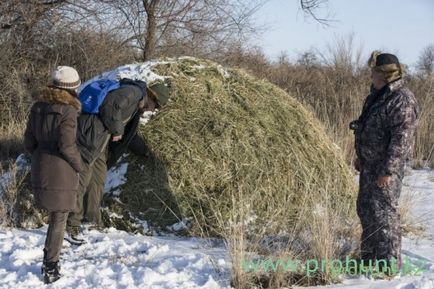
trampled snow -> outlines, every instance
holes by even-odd
[[[105,233],[84,230],[88,243],[78,247],[71,247],[66,241],[62,250],[61,263],[63,277],[52,285],[46,287],[41,280],[40,270],[43,254],[42,250],[47,226],[36,230],[0,230],[0,288],[153,288],[169,289],[178,288],[202,288],[207,289],[228,288],[229,268],[225,260],[227,252],[221,243],[210,240],[191,238],[167,237],[150,237],[139,235],[134,235],[112,229],[107,229]]]
[[[89,243],[75,248],[65,242],[61,258],[61,271],[63,277],[51,285],[45,286],[42,281],[40,271],[43,256],[42,252],[47,226],[38,229],[26,230],[4,228],[0,229],[0,288],[121,288],[184,289],[202,288],[206,289],[229,288],[231,265],[227,250],[221,241],[196,238],[184,238],[172,236],[163,237],[135,235],[109,228],[102,232],[87,229],[83,232]],[[424,225],[426,229],[422,236],[408,236],[403,239],[403,257],[408,258],[415,264],[422,264],[420,270],[406,276],[397,277],[391,280],[372,280],[365,277],[353,277],[343,276],[343,283],[320,287],[308,287],[317,289],[328,288],[351,289],[434,289],[434,213],[432,207],[434,200],[434,170],[412,171],[412,175],[405,178],[403,196],[410,196],[413,201],[412,214],[416,223]],[[121,173],[111,175],[112,178],[121,177]],[[120,181],[112,180],[113,184]]]

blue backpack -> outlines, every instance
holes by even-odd
[[[81,91],[79,95],[80,100],[82,105],[82,112],[90,114],[99,114],[99,108],[103,102],[108,93],[113,90],[118,89],[120,85],[119,81],[112,80],[108,79],[100,79],[90,83],[85,87]]]

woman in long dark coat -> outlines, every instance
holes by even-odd
[[[68,213],[75,210],[76,199],[79,182],[79,173],[81,169],[81,158],[76,145],[76,135],[77,117],[80,111],[81,107],[76,91],[80,84],[80,79],[76,70],[67,66],[60,66],[52,72],[53,83],[32,96],[35,101],[31,109],[25,133],[25,148],[32,156],[32,166],[31,170],[32,186],[37,206],[50,212],[49,224],[45,244],[42,270],[45,283],[52,283],[60,278],[59,268],[59,257],[63,241]]]

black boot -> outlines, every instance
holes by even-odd
[[[58,280],[61,276],[60,272],[60,267],[58,263],[59,262],[46,262],[44,261],[41,271],[43,275],[45,284],[49,284],[54,282]]]
[[[66,236],[65,234],[64,240],[68,241],[70,244],[78,246],[82,245],[87,243],[86,240],[81,237],[80,231],[80,227],[78,226],[67,226],[66,231]]]

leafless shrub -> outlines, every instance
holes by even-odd
[[[5,171],[0,167],[0,226],[7,226],[16,225],[19,217],[17,213],[16,208],[18,200],[18,195],[24,184],[26,178],[28,174],[28,170],[22,170],[14,163],[13,162],[9,163],[9,170]]]
[[[424,48],[419,57],[416,65],[418,70],[422,75],[430,77],[433,75],[434,69],[434,44],[431,44]]]

